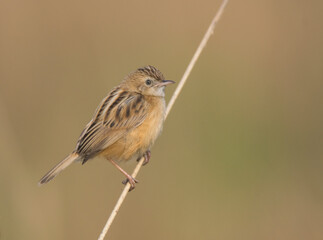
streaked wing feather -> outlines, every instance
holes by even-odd
[[[108,96],[102,101],[95,113],[93,118],[87,125],[80,137],[76,147],[76,152],[82,155],[87,159],[90,158],[109,146],[125,135],[128,131],[137,127],[143,122],[147,115],[148,104],[147,103],[142,95],[136,93],[132,93],[116,88],[110,92]]]

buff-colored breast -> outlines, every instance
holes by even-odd
[[[134,129],[130,131],[123,137],[107,148],[101,153],[105,158],[117,161],[122,161],[135,160],[141,157],[153,144],[160,133],[162,129],[164,119],[165,111],[165,99],[158,97],[145,96],[145,100],[149,103],[149,107],[148,111],[147,116],[141,125]]]

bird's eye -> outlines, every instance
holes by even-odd
[[[145,81],[146,85],[148,85],[148,86],[152,84],[152,80],[148,79]]]

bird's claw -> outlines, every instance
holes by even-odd
[[[123,181],[122,180],[122,184],[126,185],[129,181],[130,185],[130,187],[129,192],[133,190],[135,188],[135,184],[140,182],[134,178],[130,176],[130,178],[128,178]]]
[[[149,163],[151,157],[151,153],[150,150],[147,150],[143,156],[144,156],[144,161],[142,165],[144,166]]]
[[[151,157],[151,153],[150,150],[147,150],[144,154],[144,156],[143,154],[144,160],[142,166],[144,166],[149,163]],[[141,157],[137,159],[137,162],[139,162],[141,158]]]

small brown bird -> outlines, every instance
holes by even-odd
[[[145,158],[143,165],[148,163],[151,155],[150,149],[158,136],[161,132],[165,116],[165,105],[164,92],[165,86],[174,83],[174,81],[166,80],[161,72],[153,66],[147,66],[130,73],[117,87],[116,86],[100,104],[95,113],[92,120],[87,124],[81,135],[73,152],[41,178],[40,185],[48,182],[73,162],[79,161],[83,164],[96,156],[103,156],[108,160],[128,178],[123,183],[129,182],[131,185],[131,191],[135,186],[136,180],[117,164],[122,161],[139,160],[143,157]]]

